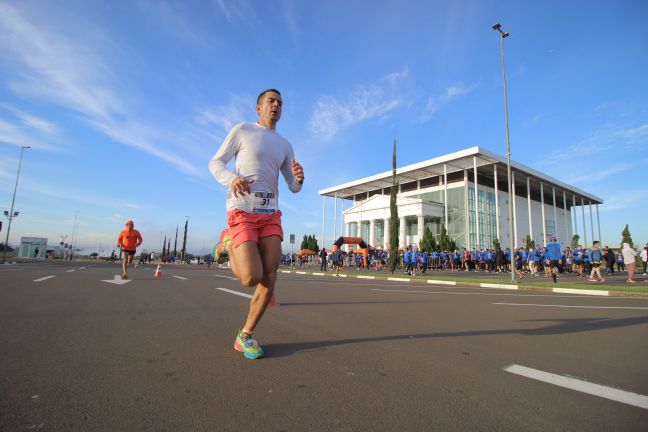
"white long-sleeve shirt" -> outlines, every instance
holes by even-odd
[[[241,123],[232,128],[219,149],[209,162],[210,171],[217,181],[223,185],[229,187],[226,204],[227,210],[239,209],[250,213],[257,212],[268,212],[277,207],[278,199],[278,173],[281,172],[287,183],[289,190],[295,193],[300,191],[303,186],[295,180],[292,170],[292,162],[294,158],[294,152],[291,144],[274,129],[267,128],[255,123]],[[231,182],[238,177],[242,177],[248,180],[255,180],[249,185],[252,193],[243,195],[239,193],[237,198],[231,191]],[[255,197],[260,198],[256,192],[261,193],[272,194],[270,210],[266,211],[258,209],[260,202]],[[236,157],[234,173],[226,167],[232,157]],[[270,195],[263,195],[262,198],[266,198]]]

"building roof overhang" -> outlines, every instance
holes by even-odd
[[[504,168],[501,172],[506,173],[507,158],[476,146],[435,158],[402,167],[396,169],[396,179],[401,184],[420,180],[431,177],[444,175],[444,165],[448,174],[460,171],[468,170],[472,171],[476,162],[478,168],[484,166],[496,164]],[[353,199],[355,195],[374,191],[392,186],[392,172],[388,171],[321,190],[318,193],[323,196],[334,197],[346,199]],[[517,162],[511,161],[511,169],[515,172],[529,178],[533,181],[556,187],[559,192],[563,191],[571,195],[575,195],[592,204],[602,204],[603,200],[598,197]],[[471,172],[469,179],[473,181]]]

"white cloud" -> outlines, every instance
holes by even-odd
[[[110,85],[113,74],[109,67],[95,54],[97,47],[85,47],[81,41],[68,39],[48,28],[46,23],[34,24],[22,15],[18,9],[8,4],[0,3],[0,27],[4,29],[0,34],[0,52],[5,51],[11,53],[12,62],[11,66],[18,69],[17,74],[21,80],[11,84],[11,88],[18,94],[49,100],[79,113],[85,121],[117,142],[136,148],[163,160],[184,172],[193,174],[197,171],[190,163],[164,148],[160,140],[154,141],[150,138],[154,135],[161,137],[169,135],[134,121],[125,122],[124,118],[135,118],[124,108],[127,104]],[[45,124],[32,118],[24,118],[33,127],[47,128]],[[17,137],[15,133],[9,136]]]
[[[231,95],[229,102],[225,105],[213,108],[205,108],[198,113],[196,120],[199,124],[206,125],[214,125],[218,127],[221,132],[228,133],[231,129],[235,125],[246,120],[246,114],[251,112],[255,108],[249,104],[255,99],[251,96],[247,95]]]
[[[632,165],[630,164],[619,163],[611,166],[599,168],[589,168],[586,172],[577,173],[570,171],[569,175],[563,180],[568,183],[598,183],[611,176],[632,170]]]
[[[648,198],[648,190],[644,189],[627,189],[619,192],[615,192],[611,197],[605,199],[605,205],[601,207],[601,211],[604,212],[641,206]]]
[[[248,23],[255,15],[254,10],[246,1],[240,0],[236,1],[216,0],[215,3],[227,19],[231,24],[241,23]]]
[[[333,138],[339,130],[369,119],[385,117],[402,105],[404,101],[397,96],[390,95],[384,87],[376,84],[358,85],[354,92],[350,94],[346,100],[339,100],[334,97],[326,95],[319,98],[315,103],[314,111],[309,122],[309,128],[316,135],[327,141]],[[392,78],[386,78],[388,82],[393,82]]]
[[[471,92],[478,87],[476,84],[467,87],[464,83],[459,83],[449,87],[442,93],[440,95],[428,97],[425,104],[416,117],[416,122],[423,123],[430,120],[434,115],[438,111],[452,101]]]

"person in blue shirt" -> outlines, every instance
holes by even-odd
[[[409,247],[404,251],[403,258],[403,266],[405,270],[405,274],[408,275],[410,274],[411,264],[411,253]]]
[[[427,252],[422,252],[420,257],[421,271],[421,276],[423,276],[425,274],[427,266],[428,257]]]
[[[524,271],[524,267],[528,260],[528,253],[526,249],[527,248],[520,248],[519,253],[520,253],[521,261],[522,271]]]
[[[416,276],[416,271],[418,267],[419,261],[419,255],[417,250],[412,250],[410,257],[411,273],[414,276]]]
[[[557,276],[558,266],[562,264],[562,256],[560,246],[557,242],[556,237],[551,237],[550,242],[546,247],[546,251],[545,262],[549,267],[551,272],[551,276],[555,284],[557,281]]]
[[[593,246],[590,253],[590,260],[592,269],[588,281],[596,282],[596,276],[598,276],[600,282],[605,282],[607,279],[602,276],[600,266],[603,257],[599,241],[594,241]]]
[[[583,277],[583,250],[581,245],[578,245],[573,251],[573,262],[574,270],[578,275],[579,277]]]
[[[525,275],[523,271],[524,258],[523,258],[525,250],[524,248],[517,248],[519,249],[515,249],[514,257],[515,263],[515,270],[521,280],[522,279],[526,276]]]

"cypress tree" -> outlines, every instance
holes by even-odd
[[[622,239],[621,244],[622,246],[624,242],[629,244],[631,248],[634,247],[631,235],[629,229],[629,225],[627,224],[626,223],[625,227],[622,232]]]
[[[400,222],[398,214],[397,201],[397,194],[399,187],[396,177],[396,140],[394,137],[393,144],[392,167],[392,185],[390,191],[390,252],[388,260],[388,269],[393,274],[397,266],[399,259],[398,249],[399,243],[399,236]]]
[[[422,238],[419,243],[419,250],[422,251],[427,252],[431,252],[432,250],[432,242],[433,240],[431,232],[429,229],[429,227],[425,227],[424,233]]]
[[[304,235],[301,244],[300,249],[306,249],[308,248],[307,235]]]
[[[577,234],[574,234],[571,241],[571,248],[574,249],[578,246],[580,238],[581,237]]]

